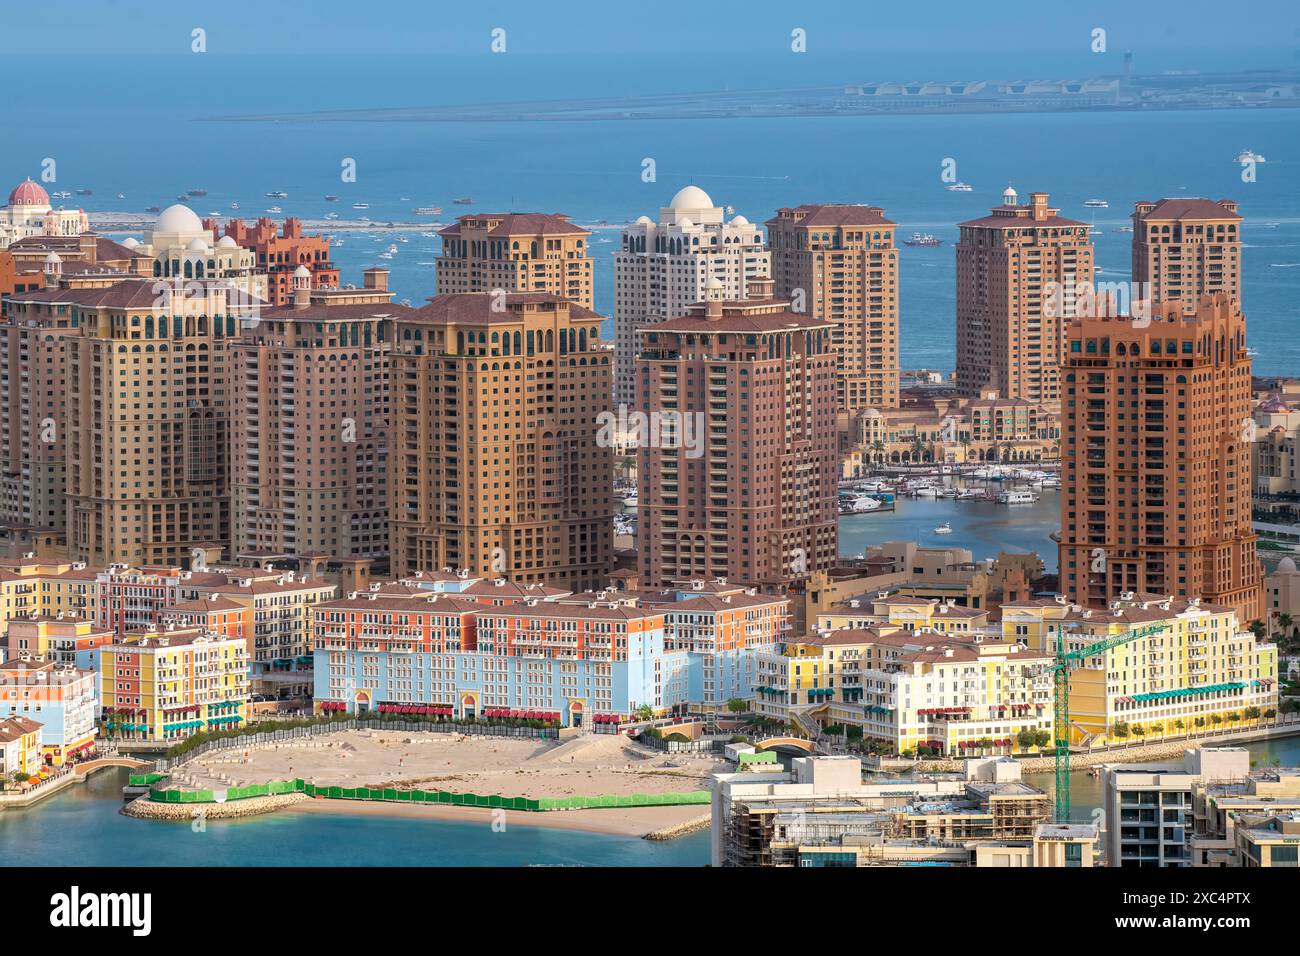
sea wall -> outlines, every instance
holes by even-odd
[[[133,800],[122,809],[123,814],[138,818],[179,821],[189,821],[200,815],[205,819],[229,819],[253,816],[285,808],[310,799],[305,793],[292,793],[246,798],[233,802],[196,804],[192,803],[165,803],[153,801],[146,795]]]

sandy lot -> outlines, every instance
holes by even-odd
[[[616,735],[585,735],[560,743],[505,738],[465,737],[457,734],[350,731],[246,750],[231,749],[208,754],[186,763],[174,781],[186,787],[217,788],[297,778],[328,786],[388,786],[537,798],[674,792],[709,789],[709,774],[726,770],[725,761],[706,755],[660,753]],[[619,811],[599,810],[587,811],[603,815]],[[699,814],[699,808],[678,808]]]

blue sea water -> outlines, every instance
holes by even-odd
[[[522,123],[316,122],[235,123],[202,121],[220,115],[421,104],[439,104],[835,83],[863,75],[1001,75],[1006,63],[969,56],[964,62],[921,65],[899,56],[874,55],[870,67],[850,56],[797,62],[744,55],[712,61],[717,68],[701,75],[690,58],[623,58],[598,53],[586,59],[515,56],[430,62],[411,57],[276,61],[214,56],[140,58],[130,68],[91,57],[78,72],[15,70],[0,118],[24,133],[0,150],[0,183],[39,175],[43,158],[58,160],[59,189],[94,188],[94,197],[74,199],[93,210],[142,211],[197,186],[210,190],[194,209],[255,216],[274,203],[287,215],[409,220],[416,205],[441,205],[446,219],[471,210],[558,211],[585,223],[618,223],[658,211],[681,185],[693,182],[753,222],[763,222],[781,205],[826,201],[878,203],[899,225],[899,234],[930,231],[947,241],[939,248],[903,248],[900,273],[901,357],[904,368],[954,366],[954,223],[984,214],[1010,182],[1021,194],[1044,189],[1065,215],[1094,223],[1100,280],[1123,281],[1129,274],[1130,236],[1119,231],[1136,200],[1175,196],[1234,197],[1244,213],[1243,297],[1257,373],[1300,373],[1300,337],[1293,334],[1300,303],[1300,114],[1283,109],[1169,112]],[[369,265],[386,265],[399,297],[418,305],[431,294],[437,241],[413,233],[390,261],[377,258],[395,238],[346,235],[334,255],[351,282]],[[592,239],[598,312],[611,314],[613,229],[598,229]],[[1247,147],[1267,157],[1254,182],[1244,183],[1234,156]],[[957,176],[975,187],[971,193],[947,192],[939,176],[944,159],[956,160]],[[1051,76],[1065,68],[1051,57],[1027,55],[1017,66]],[[139,78],[151,74],[170,78],[140,95]],[[357,182],[339,179],[344,159],[356,160]],[[1108,210],[1086,209],[1085,199],[1108,199]],[[654,160],[655,181],[643,181],[644,160]],[[311,82],[285,82],[294,69],[304,71]],[[273,189],[290,193],[283,201],[264,198]],[[453,206],[456,197],[473,197],[473,207]],[[76,78],[94,73],[95,85]]]
[[[77,785],[29,809],[0,811],[0,866],[594,866],[683,867],[707,865],[709,857],[709,834],[703,830],[671,841],[653,842],[641,839],[520,825],[517,814],[508,816],[504,832],[494,832],[488,824],[366,815],[277,813],[241,820],[213,820],[196,833],[190,824],[140,820],[120,814],[127,771],[100,771],[83,785]]]

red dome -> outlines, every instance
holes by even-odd
[[[13,189],[9,196],[9,206],[16,206],[22,205],[29,206],[42,205],[46,206],[50,205],[48,193],[38,184],[29,178]]]

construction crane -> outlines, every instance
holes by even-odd
[[[1058,631],[1056,654],[1052,665],[1054,690],[1055,786],[1055,818],[1057,823],[1068,823],[1070,819],[1070,789],[1069,766],[1070,726],[1069,703],[1069,673],[1072,664],[1076,665],[1088,659],[1101,655],[1114,648],[1166,630],[1167,624],[1152,624],[1130,629],[1125,633],[1101,639],[1070,652],[1066,645],[1067,626],[1063,624]],[[1096,622],[1101,623],[1106,619],[1099,615]]]

